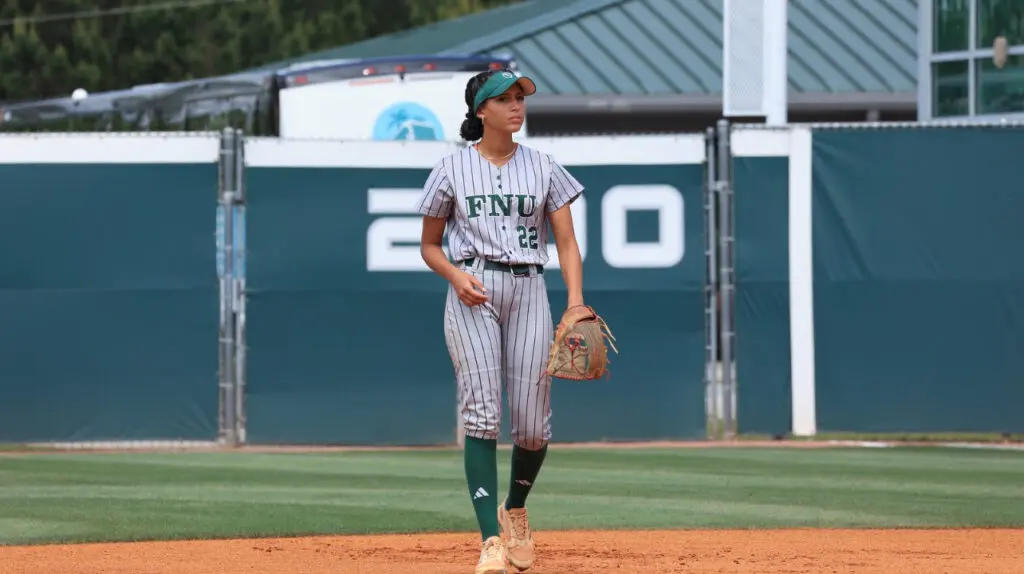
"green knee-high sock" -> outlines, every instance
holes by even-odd
[[[496,450],[497,441],[470,437],[466,437],[464,449],[464,461],[467,484],[483,540],[493,536],[498,536],[500,532],[497,517],[497,501],[496,496],[498,489]]]
[[[545,458],[547,450],[547,445],[538,450],[528,450],[515,445],[513,449],[511,461],[511,472],[509,490],[506,505],[507,509],[525,507],[527,497],[538,475]]]

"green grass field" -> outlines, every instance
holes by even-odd
[[[475,525],[462,474],[461,451],[317,453],[7,454],[0,456],[0,544],[82,541],[202,538],[275,535],[475,530]],[[560,529],[833,527],[1024,526],[1024,452],[941,448],[837,448],[575,449],[553,448],[529,503],[535,529]],[[508,451],[500,451],[502,489],[507,485]]]

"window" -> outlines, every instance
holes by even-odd
[[[241,128],[251,134],[256,110],[256,96],[237,96],[235,97],[222,97],[198,99],[190,101],[185,104],[185,123],[184,130],[189,131],[219,131],[226,127]]]
[[[969,73],[967,61],[954,61],[933,64],[932,73],[932,91],[933,97],[932,108],[934,117],[964,116],[969,114]]]
[[[933,52],[937,53],[963,51],[968,49],[969,43],[970,0],[934,0],[932,24],[933,28]]]
[[[918,0],[923,22],[930,22],[931,26],[920,30],[923,42],[919,56],[921,74],[919,98],[920,119],[998,115],[1024,115],[1024,0]],[[996,42],[1003,39],[1007,48],[1003,65],[998,68],[994,59]]]
[[[976,114],[985,114],[1016,113],[1024,112],[1024,55],[1010,55],[1002,69],[996,67],[991,58],[980,59],[976,61],[977,79]]]
[[[1024,44],[1024,0],[977,0],[977,27],[975,47],[979,49],[991,49],[997,36],[1004,36],[1010,46]]]

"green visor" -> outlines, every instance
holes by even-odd
[[[485,100],[502,94],[515,84],[519,83],[524,92],[524,96],[530,96],[536,93],[536,85],[534,81],[526,76],[518,77],[510,71],[502,71],[492,74],[488,79],[481,87],[476,94],[474,104],[474,110],[478,110]]]

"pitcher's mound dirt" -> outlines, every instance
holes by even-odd
[[[708,573],[773,574],[778,573],[1019,574],[1024,572],[1024,530],[808,530],[724,531],[542,532],[535,534],[539,555],[529,574],[652,573]],[[250,573],[270,574],[471,573],[478,557],[480,540],[471,534],[328,537],[240,540],[0,547],[0,572],[14,574],[219,574]]]

